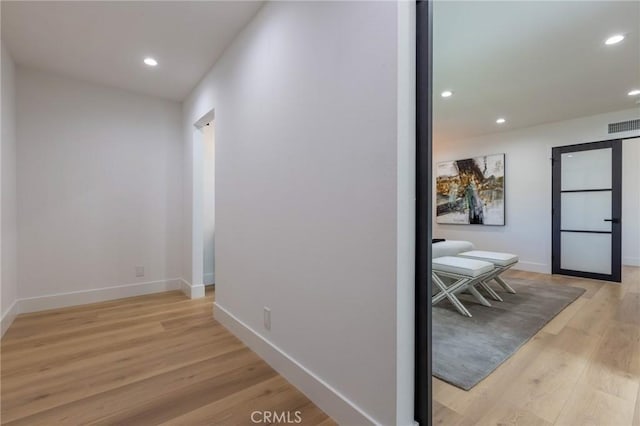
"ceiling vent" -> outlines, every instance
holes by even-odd
[[[640,119],[632,120],[614,123],[610,123],[608,126],[608,132],[609,134],[636,130],[640,130]]]

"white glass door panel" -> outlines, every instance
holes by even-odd
[[[594,192],[561,192],[561,230],[602,231],[611,231],[611,222],[604,220],[611,217],[611,191],[598,191]]]
[[[562,168],[561,187],[562,191],[573,190],[611,189],[612,181],[611,171],[612,159],[612,148],[604,148],[585,151],[565,153],[561,155]]]
[[[620,281],[621,273],[621,151],[621,141],[607,141],[553,148],[553,226],[552,271],[556,273],[614,281]]]
[[[565,270],[581,271],[600,274],[611,275],[611,234],[590,233],[568,232],[562,232],[561,237],[561,268]]]

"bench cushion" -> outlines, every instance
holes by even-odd
[[[432,260],[432,269],[436,272],[446,272],[471,277],[477,277],[493,270],[494,266],[493,264],[485,261],[449,256],[446,256],[438,258]]]
[[[519,261],[518,256],[513,254],[496,252],[474,250],[474,251],[461,252],[458,256],[469,259],[481,260],[493,263],[493,264],[501,266],[508,266],[515,263]]]
[[[446,256],[454,256],[460,253],[469,251],[474,250],[474,246],[471,242],[465,241],[448,240],[432,244],[432,257],[433,259]]]

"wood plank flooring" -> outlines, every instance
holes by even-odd
[[[581,287],[588,291],[550,322],[515,354],[487,378],[468,392],[434,378],[434,403],[433,424],[451,426],[470,425],[640,426],[640,268],[624,267],[622,284],[509,270],[508,276]]]
[[[1,419],[3,424],[17,425],[86,424],[119,425],[251,425],[250,413],[255,410],[301,411],[304,425],[335,425],[332,420],[211,317],[214,292],[209,290],[205,299],[189,300],[181,292],[170,292],[18,316],[1,341]],[[582,287],[588,291],[556,317],[496,371],[470,391],[466,392],[434,378],[434,425],[485,425],[640,426],[640,268],[625,268],[622,285],[575,278],[510,271],[509,276]]]
[[[18,316],[1,341],[1,423],[11,425],[75,425],[84,424],[119,425],[252,425],[251,413],[256,410],[301,412],[303,424],[328,426],[336,424],[295,388],[212,318],[213,289],[208,289],[204,299],[189,300],[180,292],[169,292]]]

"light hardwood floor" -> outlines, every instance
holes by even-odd
[[[154,425],[251,425],[250,414],[253,410],[302,411],[303,424],[335,425],[330,419],[212,318],[213,292],[208,291],[205,299],[189,300],[177,291],[19,316],[2,339],[1,380],[2,423],[19,425],[83,424]],[[493,425],[640,426],[640,268],[625,268],[623,285],[574,278],[510,271],[509,276],[583,287],[587,292],[548,324],[530,341],[486,379],[468,393],[434,378],[434,425]]]
[[[487,378],[471,390],[467,392],[434,378],[434,403],[433,423],[447,426],[470,425],[489,425],[640,426],[640,268],[624,268],[623,284],[617,284],[567,277],[546,275],[517,271],[508,271],[508,276],[581,287],[588,291],[549,323],[531,340]]]
[[[170,292],[18,316],[3,338],[1,344],[1,422],[12,425],[94,424],[133,425],[250,425],[253,410],[292,411],[301,411],[303,424],[328,426],[336,424],[256,355],[212,318],[213,290],[208,290],[205,299],[189,300],[181,292]]]

